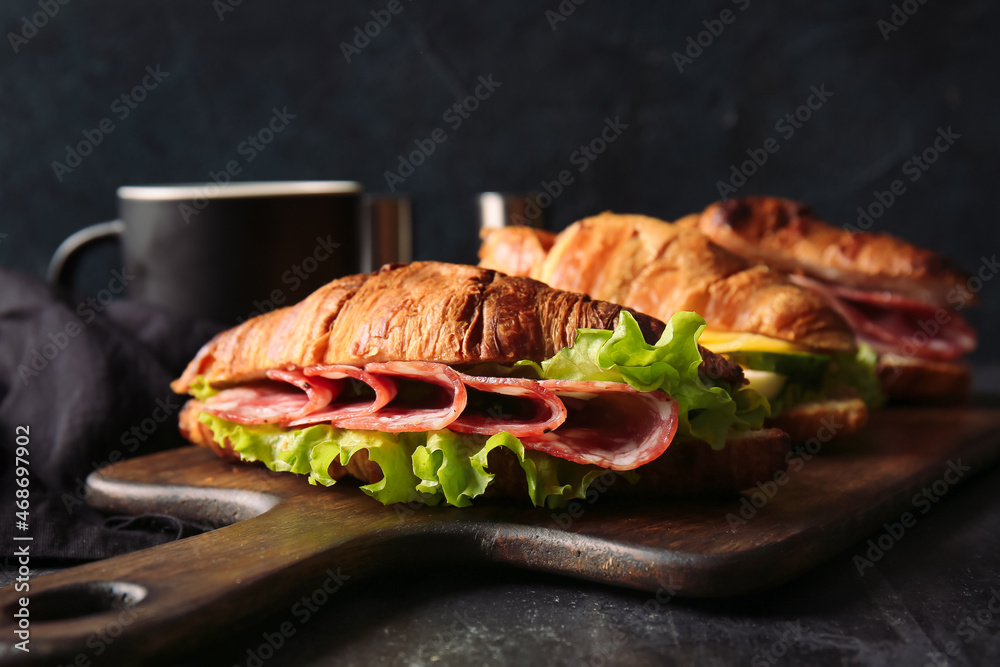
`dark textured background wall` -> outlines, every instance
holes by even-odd
[[[114,189],[121,184],[203,181],[233,158],[244,163],[240,179],[357,179],[370,190],[387,191],[385,172],[398,169],[398,156],[441,127],[448,138],[396,189],[413,196],[417,257],[472,262],[477,244],[474,194],[483,190],[535,190],[568,169],[574,178],[548,211],[553,228],[604,209],[640,212],[673,219],[719,198],[717,182],[772,136],[780,147],[738,191],[804,199],[833,223],[849,223],[897,178],[907,189],[872,226],[953,255],[971,272],[1000,250],[993,200],[999,139],[997,75],[1000,10],[989,0],[901,2],[891,31],[892,3],[851,1],[832,3],[711,0],[707,2],[440,2],[401,0],[402,11],[347,62],[342,47],[386,2],[216,2],[7,0],[0,13],[0,235],[0,264],[41,275],[58,242],[74,230],[115,215]],[[1000,321],[1000,280],[984,283],[981,309],[970,316],[984,334],[978,358],[1000,360],[990,333]],[[906,161],[932,144],[941,127],[960,136],[915,182],[903,171]],[[296,116],[250,163],[239,144],[270,121],[274,107]],[[736,18],[680,71],[674,55],[725,10]],[[106,117],[115,127],[72,172],[52,167]],[[792,136],[775,122],[805,103],[813,87],[833,93]],[[581,173],[580,146],[599,136],[607,119],[620,119],[621,135]],[[500,84],[458,128],[446,111],[490,77]],[[149,67],[167,74],[127,116],[116,99],[141,82]],[[27,25],[46,6],[52,14],[36,32]]]

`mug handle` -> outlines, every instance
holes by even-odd
[[[121,235],[125,229],[125,223],[121,220],[112,220],[91,225],[72,234],[63,241],[56,250],[50,261],[47,272],[48,283],[54,287],[67,287],[68,268],[72,256],[94,242],[107,238]]]

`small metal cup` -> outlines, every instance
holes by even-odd
[[[515,225],[520,225],[538,228],[546,228],[545,209],[539,206],[537,202],[537,192],[520,193],[482,192],[478,198],[481,234],[490,230]]]

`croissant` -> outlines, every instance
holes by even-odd
[[[511,277],[489,269],[421,261],[408,265],[388,265],[373,274],[346,277],[328,284],[294,306],[264,314],[224,332],[206,344],[172,387],[194,395],[179,415],[184,437],[227,458],[262,462],[273,470],[298,472],[326,485],[348,475],[368,484],[363,490],[386,503],[432,498],[461,506],[490,489],[490,494],[528,493],[537,506],[582,495],[600,471],[639,471],[643,492],[669,495],[737,491],[786,467],[789,437],[777,428],[757,429],[764,410],[751,391],[732,401],[745,381],[740,367],[702,348],[697,379],[689,376],[698,321],[689,315],[678,318],[686,334],[659,341],[666,325],[657,319],[587,295],[558,290],[527,277]],[[590,330],[577,339],[578,329],[614,330],[615,349],[627,348],[629,376],[595,360],[609,338]],[[577,344],[549,368],[517,369],[505,366],[520,360],[543,361]],[[744,406],[746,421],[727,410],[733,404]],[[640,376],[643,390],[628,384]]]

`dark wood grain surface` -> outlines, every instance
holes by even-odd
[[[987,468],[1000,454],[1000,409],[905,409],[882,410],[861,438],[818,446],[822,451],[793,460],[784,483],[749,491],[737,499],[686,502],[615,497],[614,489],[560,511],[533,509],[497,501],[469,509],[384,507],[347,485],[327,489],[308,485],[304,478],[221,461],[206,451],[186,448],[121,463],[91,477],[89,502],[106,511],[121,513],[165,512],[226,527],[166,545],[74,568],[32,581],[33,659],[71,660],[94,636],[118,622],[122,635],[108,645],[108,654],[140,664],[169,653],[178,644],[218,637],[231,624],[260,615],[305,593],[363,585],[365,574],[432,563],[501,563],[678,596],[711,597],[736,595],[786,582],[907,512],[917,514],[941,492]],[[8,607],[17,596],[9,587],[0,592],[0,606]]]

